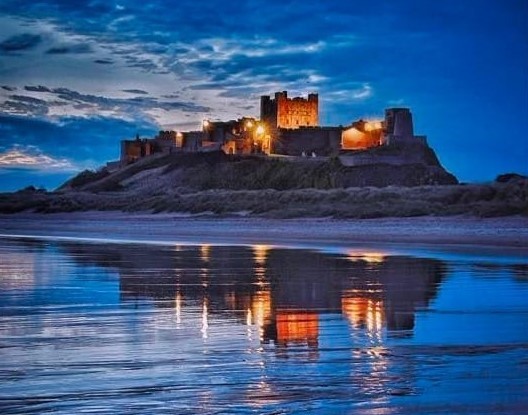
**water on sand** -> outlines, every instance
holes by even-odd
[[[0,413],[179,413],[183,414],[258,413],[273,414],[308,413],[321,414],[344,413],[381,414],[404,413],[513,413],[528,410],[528,262],[489,256],[485,258],[399,255],[378,250],[354,250],[329,253],[313,250],[274,248],[266,245],[242,246],[112,244],[5,238],[0,240]]]

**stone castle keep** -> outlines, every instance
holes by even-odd
[[[350,163],[368,164],[372,158],[364,154],[368,149],[386,146],[391,147],[405,145],[427,145],[425,136],[414,136],[412,114],[408,108],[390,108],[385,110],[384,120],[368,121],[360,119],[346,126],[319,126],[319,94],[309,94],[307,98],[289,98],[286,91],[275,93],[274,98],[262,95],[260,103],[260,119],[249,117],[228,121],[203,121],[202,130],[184,132],[162,131],[154,138],[141,138],[137,136],[135,140],[122,140],[121,145],[121,156],[119,165],[125,165],[152,154],[162,153],[223,151],[227,154],[249,155],[254,154],[300,157],[352,156],[348,158]]]
[[[274,130],[283,128],[288,129],[292,129],[302,127],[318,127],[318,94],[309,94],[307,99],[298,97],[291,99],[287,97],[287,91],[274,93],[276,98],[272,99],[268,96],[261,96],[260,120],[270,127],[269,128]]]

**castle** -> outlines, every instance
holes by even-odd
[[[299,97],[291,99],[287,97],[287,91],[284,91],[275,93],[275,98],[271,100],[270,96],[261,96],[260,119],[273,130],[280,129],[287,129],[303,127],[314,127],[318,126],[318,94],[309,94],[307,99]]]
[[[362,151],[377,147],[413,144],[427,145],[426,137],[414,135],[412,115],[408,108],[390,108],[385,110],[384,120],[370,121],[360,119],[347,126],[319,126],[319,94],[309,94],[307,98],[289,98],[286,91],[276,92],[274,97],[262,96],[260,102],[260,119],[249,117],[228,121],[216,121],[204,120],[200,131],[177,132],[173,131],[160,131],[155,138],[141,138],[137,136],[135,140],[122,140],[120,166],[128,164],[150,155],[160,153],[223,151],[227,154],[258,154],[300,157],[322,157],[336,155],[357,154]]]

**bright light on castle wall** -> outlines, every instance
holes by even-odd
[[[365,131],[372,131],[382,129],[382,123],[378,121],[374,121],[376,122],[366,122],[364,127]]]
[[[256,134],[259,135],[260,135],[264,134],[265,130],[263,126],[261,125],[259,125],[256,130]]]

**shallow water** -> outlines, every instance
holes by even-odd
[[[5,238],[0,240],[0,413],[78,413],[284,414],[301,413],[327,414],[462,413],[520,413],[528,411],[528,261],[490,256],[432,254],[416,256],[361,249],[331,253],[313,250],[276,248],[268,246],[160,246],[133,244],[112,244]]]

